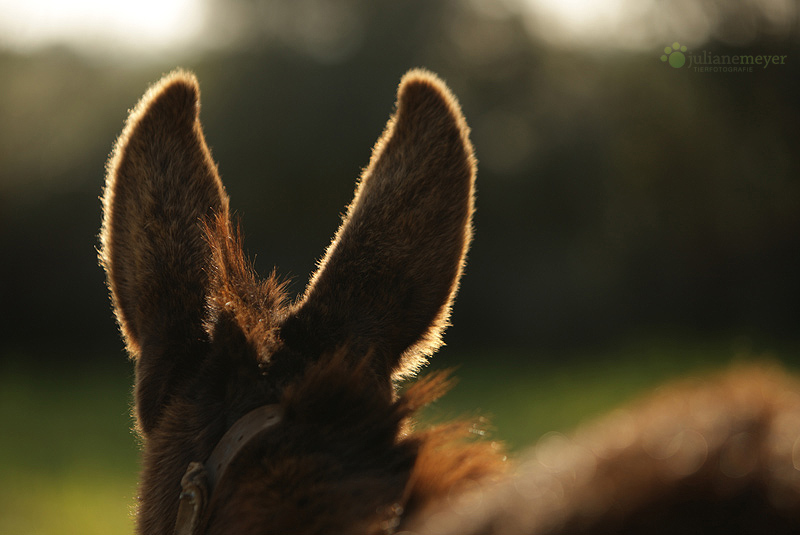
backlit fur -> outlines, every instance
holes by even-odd
[[[135,416],[144,447],[136,529],[141,535],[172,534],[176,520],[181,477],[190,462],[205,461],[226,430],[240,417],[260,405],[281,404],[284,420],[240,452],[219,484],[203,522],[208,535],[377,533],[619,533],[704,532],[723,524],[726,532],[746,532],[756,522],[776,533],[796,532],[799,522],[800,413],[796,383],[779,372],[750,368],[703,386],[678,387],[571,438],[558,437],[542,443],[532,457],[509,470],[499,444],[471,439],[469,422],[453,422],[428,429],[416,429],[412,418],[417,409],[446,392],[450,380],[444,375],[433,375],[397,392],[398,379],[410,377],[441,344],[471,238],[476,160],[459,104],[443,82],[425,70],[406,73],[398,89],[397,108],[373,150],[344,221],[302,296],[292,302],[276,275],[260,280],[243,254],[238,230],[229,215],[229,201],[200,128],[198,83],[192,74],[176,70],[149,89],[129,117],[108,164],[100,254],[123,338],[136,365]]]

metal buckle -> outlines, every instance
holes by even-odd
[[[196,535],[199,527],[199,523],[208,501],[208,477],[205,467],[202,463],[191,462],[181,480],[182,487],[174,535]]]
[[[232,461],[245,446],[257,436],[281,422],[283,413],[279,405],[274,404],[259,407],[248,413],[234,423],[217,444],[205,463],[191,462],[181,480],[181,491],[174,535],[199,535],[202,517],[218,483],[223,477]]]

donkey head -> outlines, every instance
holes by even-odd
[[[410,433],[406,420],[413,410],[442,391],[442,381],[420,382],[399,397],[394,391],[395,379],[413,374],[441,342],[471,236],[475,163],[467,126],[455,98],[441,81],[429,72],[414,70],[401,79],[396,111],[374,148],[344,221],[302,296],[291,304],[275,276],[259,281],[243,255],[237,229],[230,219],[228,199],[205,141],[199,118],[199,91],[195,76],[178,70],[153,85],[131,113],[108,164],[100,256],[107,273],[113,305],[128,350],[136,364],[135,411],[144,446],[139,513],[140,533],[171,533],[175,527],[184,472],[184,496],[190,503],[191,531],[213,533],[370,531],[394,526],[399,512],[457,475],[478,477],[491,471],[486,461],[469,463],[457,455],[429,482],[415,474],[432,444],[449,441],[443,435]],[[195,462],[201,478],[186,467]]]

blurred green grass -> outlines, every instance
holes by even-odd
[[[490,436],[504,442],[510,451],[514,452],[533,444],[543,435],[551,431],[568,432],[583,422],[591,420],[609,410],[642,396],[670,379],[695,375],[706,375],[727,366],[751,362],[780,363],[788,369],[797,368],[800,363],[800,349],[797,344],[773,340],[757,341],[747,337],[729,337],[697,338],[690,335],[666,336],[660,334],[638,336],[608,347],[557,353],[544,353],[524,355],[519,352],[501,352],[491,355],[447,356],[442,360],[434,360],[433,369],[453,367],[457,383],[449,393],[426,409],[423,415],[425,420],[434,422],[462,416],[486,418]]]
[[[0,533],[19,535],[81,534],[88,535],[132,533],[131,507],[135,497],[138,448],[130,429],[132,424],[130,414],[131,366],[122,358],[116,363],[98,365],[99,359],[87,359],[95,365],[91,369],[85,364],[68,365],[70,360],[76,362],[85,356],[62,360],[63,364],[51,359],[39,360],[26,355],[5,356],[0,363],[0,510]]]
[[[138,444],[131,431],[130,400],[133,367],[121,357],[118,362],[76,366],[45,364],[15,355],[0,361],[0,519],[0,533],[19,535],[127,534],[133,532],[132,507],[136,491]],[[435,358],[431,369],[456,367],[457,386],[446,396],[423,411],[424,422],[462,416],[488,416],[493,437],[505,441],[512,451],[519,451],[549,431],[565,431],[651,389],[669,378],[708,372],[736,362],[767,359],[781,361],[791,368],[798,366],[798,348],[791,344],[768,343],[760,347],[743,339],[679,340],[643,338],[600,350],[526,355],[514,350],[470,355],[448,350]]]

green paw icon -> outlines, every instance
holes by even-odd
[[[681,46],[678,42],[674,42],[671,47],[669,46],[665,47],[664,52],[665,52],[660,58],[662,62],[667,62],[674,68],[680,68],[686,63],[686,57],[683,52],[686,52],[687,48],[686,46]]]

